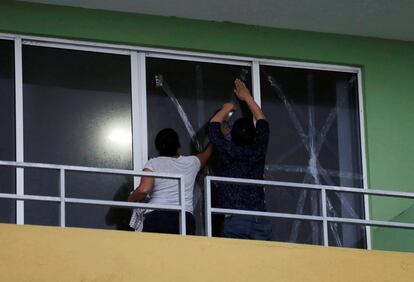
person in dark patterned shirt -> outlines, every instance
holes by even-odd
[[[263,179],[265,160],[269,137],[269,126],[264,114],[253,98],[249,90],[241,80],[236,79],[235,82],[234,92],[238,99],[246,103],[256,121],[256,127],[251,119],[245,118],[238,119],[234,124],[231,130],[231,140],[225,137],[225,133],[223,130],[226,119],[230,112],[234,111],[235,107],[234,103],[226,103],[222,107],[213,117],[208,125],[208,135],[210,142],[218,156],[218,169],[215,175],[226,177],[254,179]],[[259,186],[242,184],[220,183],[217,193],[217,207],[222,208],[247,210],[262,211],[266,211],[264,193],[264,188]],[[271,231],[270,221],[263,217],[238,215],[226,215],[223,224],[223,237],[264,240],[269,240]]]

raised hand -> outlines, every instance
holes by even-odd
[[[266,119],[264,113],[254,100],[249,89],[246,87],[245,83],[240,80],[241,79],[236,79],[234,83],[234,92],[238,99],[245,102],[249,108],[249,109],[253,115],[253,116],[256,120],[265,119]]]
[[[243,83],[240,79],[236,79],[234,83],[234,92],[238,99],[242,100],[240,101],[245,101],[250,98],[252,98],[250,91],[246,86],[244,82]]]

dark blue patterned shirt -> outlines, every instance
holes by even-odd
[[[256,179],[263,179],[266,152],[269,138],[269,123],[262,119],[257,121],[256,126],[256,138],[254,144],[248,145],[237,145],[232,142],[225,139],[220,129],[220,123],[216,122],[209,123],[208,130],[209,139],[214,149],[218,156],[218,169],[215,175],[226,177]],[[261,211],[265,211],[264,188],[257,185],[249,185],[225,183],[220,183],[217,193],[217,202],[216,206],[220,208],[224,208],[243,209]]]

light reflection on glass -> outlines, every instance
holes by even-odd
[[[104,168],[133,169],[131,136],[132,128],[131,73],[130,56],[23,45],[24,129],[24,153],[25,161],[34,162]],[[66,194],[78,198],[87,198],[108,200],[119,199],[117,191],[127,183],[124,177],[111,175],[91,174],[82,175],[78,173],[70,176],[66,175]],[[36,195],[56,195],[56,179],[49,170],[43,173],[25,173],[24,185]],[[33,203],[25,208],[25,217],[33,223],[54,225],[60,210],[41,203]],[[66,220],[74,226],[98,226],[102,228],[113,228],[105,222],[107,210],[100,209],[90,217],[85,217],[83,209],[78,209],[71,213],[66,214]]]
[[[111,130],[110,130],[108,135],[107,138],[113,143],[117,145],[123,146],[127,146],[131,144],[132,142],[132,136],[129,130],[119,128],[115,128]]]

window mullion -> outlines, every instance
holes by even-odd
[[[15,97],[16,139],[16,162],[24,162],[24,147],[23,124],[23,76],[22,53],[22,41],[20,37],[16,37],[15,41]],[[24,168],[16,168],[16,194],[20,195],[24,194]],[[16,224],[24,224],[24,201],[20,200],[16,200]]]

